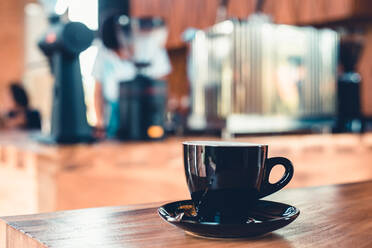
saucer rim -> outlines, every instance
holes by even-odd
[[[173,205],[179,203],[185,203],[182,205],[186,205],[186,202],[193,204],[192,200],[188,199],[189,200],[183,200],[175,201],[164,204],[157,209],[158,215],[167,222],[171,224],[176,223],[185,223],[203,225],[210,226],[225,225],[223,226],[250,225],[259,225],[264,223],[277,222],[283,220],[288,221],[286,220],[291,220],[293,221],[299,216],[300,212],[299,208],[296,207],[286,203],[272,201],[264,200],[259,200],[257,201],[265,202],[269,202],[273,203],[286,205],[295,209],[294,213],[288,216],[275,218],[259,223],[250,222],[248,223],[223,223],[223,224],[216,222],[211,222],[192,220],[169,220],[166,216],[162,214],[160,210],[163,209],[165,213],[169,216],[169,213],[164,208],[168,205]]]

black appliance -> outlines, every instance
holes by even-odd
[[[337,109],[337,120],[334,132],[353,132],[357,128],[353,128],[352,121],[357,121],[361,124],[357,131],[362,131],[363,119],[361,111],[360,93],[361,77],[356,71],[356,67],[362,48],[362,43],[351,39],[349,40],[341,40],[339,55],[339,62],[342,68],[342,71],[338,78],[337,100],[338,104]]]
[[[78,22],[65,22],[61,21],[59,16],[53,14],[49,19],[50,23],[50,27],[42,37],[38,44],[40,49],[48,58],[52,72],[55,78],[53,97],[51,128],[50,136],[39,140],[52,143],[67,143],[90,142],[93,140],[91,127],[88,125],[86,115],[86,107],[84,99],[84,93],[80,68],[79,58],[79,54],[90,46],[94,37],[94,33],[83,24]]]
[[[138,73],[134,79],[130,81],[125,81],[120,84],[120,104],[119,108],[120,112],[120,127],[117,135],[120,140],[156,140],[163,139],[165,136],[164,126],[165,120],[165,113],[167,97],[167,86],[166,82],[160,80],[156,80],[148,77],[142,73],[142,69],[149,65],[145,63],[136,63]]]
[[[119,104],[119,110],[120,114],[119,121],[119,129],[116,137],[122,140],[157,140],[165,138],[165,116],[167,97],[167,85],[165,81],[159,80],[149,77],[146,73],[146,68],[152,64],[155,54],[153,53],[165,45],[166,36],[158,36],[157,31],[163,31],[166,29],[164,21],[160,18],[149,17],[143,18],[130,18],[124,15],[114,17],[117,37],[121,48],[132,54],[131,60],[135,61],[135,65],[137,69],[137,76],[132,80],[120,83]],[[141,38],[146,44],[139,42]],[[142,54],[137,53],[139,48]],[[147,43],[151,40],[151,44]],[[138,46],[142,43],[142,47]]]

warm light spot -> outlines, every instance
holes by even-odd
[[[164,130],[161,126],[153,125],[148,128],[147,133],[150,138],[159,138],[163,136],[164,134]]]

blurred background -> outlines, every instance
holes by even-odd
[[[269,144],[269,156],[286,156],[295,164],[295,177],[287,187],[299,187],[352,182],[372,179],[372,134],[372,4],[367,0],[74,0],[2,0],[0,4],[0,145],[0,215],[22,214],[78,208],[166,201],[189,198],[183,172],[182,140],[229,139]],[[278,180],[282,172],[280,167],[274,169],[272,181]]]

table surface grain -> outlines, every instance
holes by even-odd
[[[77,210],[31,215],[4,217],[0,218],[0,247],[13,248],[38,247],[69,247],[163,247],[252,247],[346,247],[372,247],[372,181],[358,183],[283,190],[265,199],[284,202],[298,207],[302,211],[297,220],[285,227],[261,238],[220,240],[199,238],[187,235],[181,230],[163,221],[157,214],[157,207],[162,203],[157,203],[118,207],[109,207]]]

